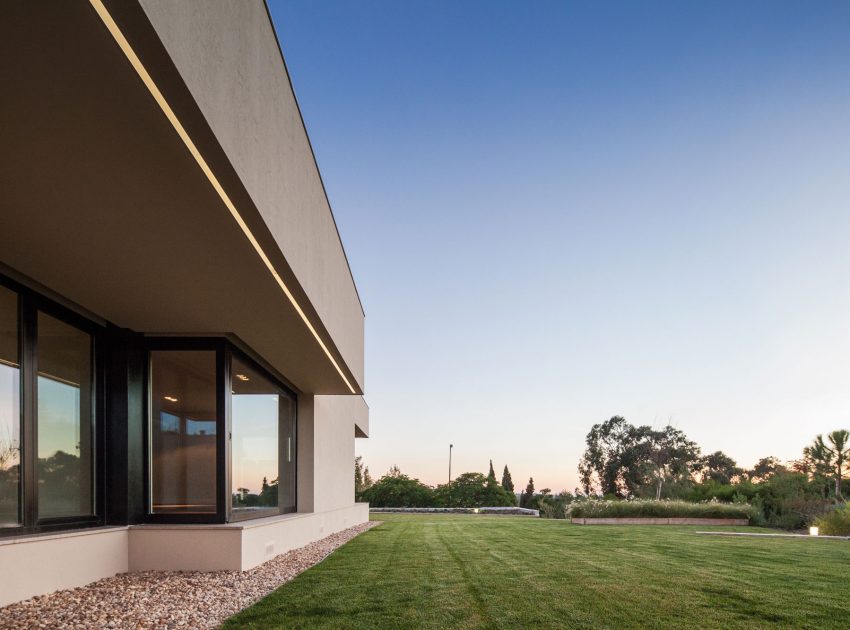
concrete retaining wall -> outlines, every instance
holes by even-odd
[[[472,514],[495,515],[502,515],[539,516],[539,511],[532,509],[513,507],[483,507],[481,508],[370,508],[370,513],[423,513]]]

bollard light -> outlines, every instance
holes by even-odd
[[[819,528],[815,526],[811,526],[813,527],[810,527],[809,532],[811,536],[818,536],[819,534]]]

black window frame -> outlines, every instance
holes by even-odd
[[[105,406],[104,338],[105,328],[67,307],[0,273],[0,285],[16,293],[18,298],[18,346],[20,378],[20,440],[19,525],[0,526],[0,538],[97,527],[104,524],[105,500],[104,472],[105,468],[104,428]],[[91,385],[90,398],[91,402],[90,427],[92,464],[91,477],[92,515],[40,518],[38,514],[37,375],[37,320],[39,311],[82,331],[91,336]]]
[[[145,340],[144,403],[144,418],[143,457],[144,522],[152,524],[222,524],[277,516],[297,512],[298,463],[298,395],[293,389],[244,348],[236,345],[228,337],[208,336],[189,337],[183,336],[147,336]],[[208,513],[183,514],[153,513],[151,502],[151,434],[152,428],[151,355],[152,351],[216,351],[216,511]],[[230,493],[232,457],[231,448],[232,426],[232,361],[235,356],[261,374],[292,399],[294,411],[295,460],[294,507],[285,507],[249,516],[233,516]]]

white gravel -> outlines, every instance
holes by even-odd
[[[111,628],[130,629],[215,628],[226,619],[270,593],[302,572],[320,562],[342,545],[380,522],[373,521],[349,528],[301,548],[287,552],[249,571],[191,572],[164,572],[154,571],[122,574],[100,580],[84,587],[59,591],[0,608],[0,629],[45,628]]]

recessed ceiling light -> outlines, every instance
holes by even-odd
[[[178,402],[178,398],[171,396],[164,396],[164,400],[171,402]]]
[[[237,378],[242,381],[249,381],[250,379],[247,375],[241,374],[236,374],[236,378]]]

